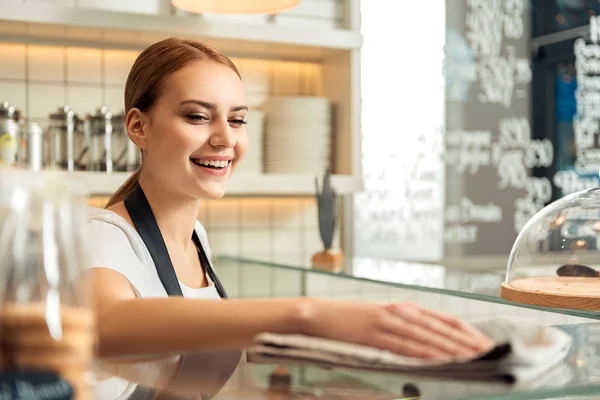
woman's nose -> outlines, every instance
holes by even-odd
[[[209,142],[212,146],[217,147],[224,147],[231,148],[235,146],[236,142],[235,136],[233,130],[227,121],[224,122],[226,123],[220,122],[214,125]]]

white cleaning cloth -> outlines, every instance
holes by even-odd
[[[255,345],[248,349],[247,356],[249,362],[306,365],[313,365],[328,368],[343,368],[457,379],[481,381],[503,381],[511,383],[523,383],[534,379],[558,364],[568,353],[572,343],[571,337],[559,328],[541,326],[525,319],[515,318],[496,318],[474,322],[475,326],[496,342],[495,347],[486,354],[474,359],[464,359],[442,362],[401,356],[380,349],[314,337],[299,335],[286,335],[267,333],[260,334],[255,339]]]

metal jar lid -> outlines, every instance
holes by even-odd
[[[93,111],[88,114],[87,115],[87,119],[94,122],[109,121],[111,120],[113,116],[106,106],[102,106],[97,108]]]
[[[120,112],[112,114],[112,120],[113,124],[120,123],[125,123],[126,115],[124,112],[125,111],[120,111]]]
[[[0,118],[11,119],[16,121],[18,119],[19,115],[19,111],[7,101],[4,101],[0,106]]]
[[[112,120],[113,116],[106,106],[102,106],[97,108],[86,116],[91,128],[91,135],[103,135],[106,133],[106,129],[109,128],[112,132]]]
[[[112,117],[111,122],[113,126],[113,130],[116,132],[125,132],[125,127],[126,115],[124,111],[120,111],[120,112],[112,114]]]
[[[63,106],[58,108],[55,112],[50,114],[49,117],[52,123],[59,126],[64,127],[70,124],[77,125],[80,121],[76,114],[73,112],[67,104]]]

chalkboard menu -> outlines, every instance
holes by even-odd
[[[530,116],[530,84],[532,79],[529,43],[530,34],[528,1],[522,0],[493,1],[489,0],[469,0],[463,3],[464,9],[447,9],[446,76],[446,124],[444,157],[446,169],[444,248],[446,256],[479,255],[505,255],[509,253],[517,234],[528,220],[552,198],[552,186],[549,178],[531,176],[531,168],[551,166],[553,159],[553,145],[549,139],[532,139]]]

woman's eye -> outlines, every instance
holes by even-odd
[[[187,118],[194,121],[204,121],[209,119],[205,117],[206,116],[196,114],[192,115],[188,115]]]
[[[229,121],[230,123],[231,124],[237,127],[241,127],[241,125],[247,124],[247,121],[245,121],[242,119],[234,119]]]

